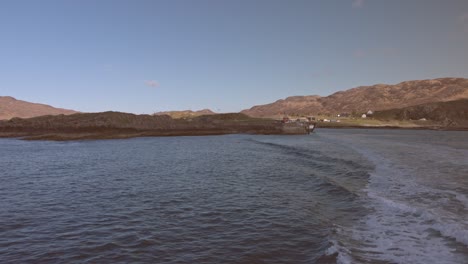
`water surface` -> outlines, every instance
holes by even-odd
[[[467,263],[468,256],[468,132],[384,130],[345,130],[320,129],[311,136],[261,136],[237,135],[194,137],[141,138],[124,140],[61,142],[31,142],[9,139],[0,139],[0,258],[3,263],[316,263]]]

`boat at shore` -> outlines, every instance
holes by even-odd
[[[316,126],[316,124],[314,123],[312,123],[308,125],[308,132],[309,134],[313,132]]]
[[[299,127],[301,131],[305,131],[306,134],[309,134],[313,132],[316,126],[315,118],[311,117],[307,117],[307,118],[304,117],[298,118],[294,120],[290,119],[288,116],[284,116],[281,120],[282,125],[283,123],[283,128],[289,125],[290,126],[294,125]]]

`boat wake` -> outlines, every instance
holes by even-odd
[[[468,255],[468,222],[466,218],[467,209],[466,196],[462,193],[425,184],[425,175],[418,175],[418,171],[414,169],[423,166],[421,156],[406,157],[405,161],[401,160],[397,153],[390,153],[382,148],[373,149],[360,146],[354,149],[373,163],[376,168],[370,173],[369,182],[364,191],[367,195],[361,197],[363,203],[369,213],[350,226],[337,230],[339,243],[335,243],[328,250],[330,254],[339,253],[338,263],[370,262],[411,263],[431,263],[435,260],[439,263],[463,263]],[[430,168],[434,175],[443,175],[436,166]]]

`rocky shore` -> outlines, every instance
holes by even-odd
[[[59,141],[70,140],[101,139],[119,139],[137,137],[164,136],[192,136],[234,134],[306,134],[305,128],[297,124],[285,126],[280,122],[274,120],[249,117],[243,114],[222,114],[201,116],[188,119],[173,119],[166,115],[138,115],[116,112],[104,112],[102,113],[82,113],[70,115],[46,116],[25,119],[15,118],[8,120],[0,121],[0,137],[13,137],[28,140],[55,140]]]
[[[385,125],[355,125],[343,123],[339,124],[335,123],[320,123],[316,128],[323,129],[387,129],[420,130],[430,130],[453,131],[468,131],[468,127],[454,127],[438,125],[421,125],[407,126]]]

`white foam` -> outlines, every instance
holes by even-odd
[[[332,255],[337,253],[337,264],[349,264],[353,263],[353,261],[350,255],[350,253],[348,249],[344,247],[340,246],[336,240],[330,240],[330,241],[332,244],[327,250],[325,253],[327,255]]]
[[[350,251],[369,261],[376,260],[382,260],[394,263],[464,263],[468,255],[468,247],[462,252],[456,250],[464,247],[460,245],[468,246],[468,220],[464,214],[468,209],[468,200],[466,196],[450,186],[441,189],[430,181],[446,180],[450,185],[450,176],[439,165],[445,165],[445,169],[451,164],[463,169],[465,158],[458,157],[460,150],[443,147],[444,157],[439,150],[429,145],[412,145],[381,141],[363,141],[359,138],[345,139],[339,139],[374,164],[375,169],[370,175],[369,182],[366,189],[367,197],[361,197],[363,205],[368,208],[370,213],[353,226],[340,231],[342,237],[348,238],[352,237],[351,241],[342,245]],[[339,239],[343,242],[348,239]],[[457,247],[455,241],[459,243]]]
[[[453,194],[458,201],[462,202],[465,207],[468,208],[468,197],[465,196],[465,195],[458,193],[450,191],[446,191],[449,193]]]
[[[462,260],[462,256],[456,255],[447,238],[453,238],[457,241],[468,245],[466,230],[460,219],[437,216],[434,212],[440,212],[443,216],[446,212],[438,205],[438,201],[431,200],[423,195],[419,195],[421,201],[411,205],[411,197],[418,196],[417,194],[442,194],[432,192],[424,186],[419,185],[406,176],[404,172],[396,170],[387,163],[380,163],[377,167],[375,173],[371,175],[371,181],[368,187],[368,196],[371,200],[368,206],[375,211],[367,217],[364,222],[365,227],[354,233],[356,239],[367,239],[374,246],[368,249],[378,252],[378,258],[400,263],[429,263],[435,260],[439,263],[458,263]],[[439,231],[444,237],[431,233],[431,229]],[[399,184],[397,190],[392,190],[395,184]],[[388,183],[387,189],[382,182]],[[392,177],[392,180],[384,179]]]

